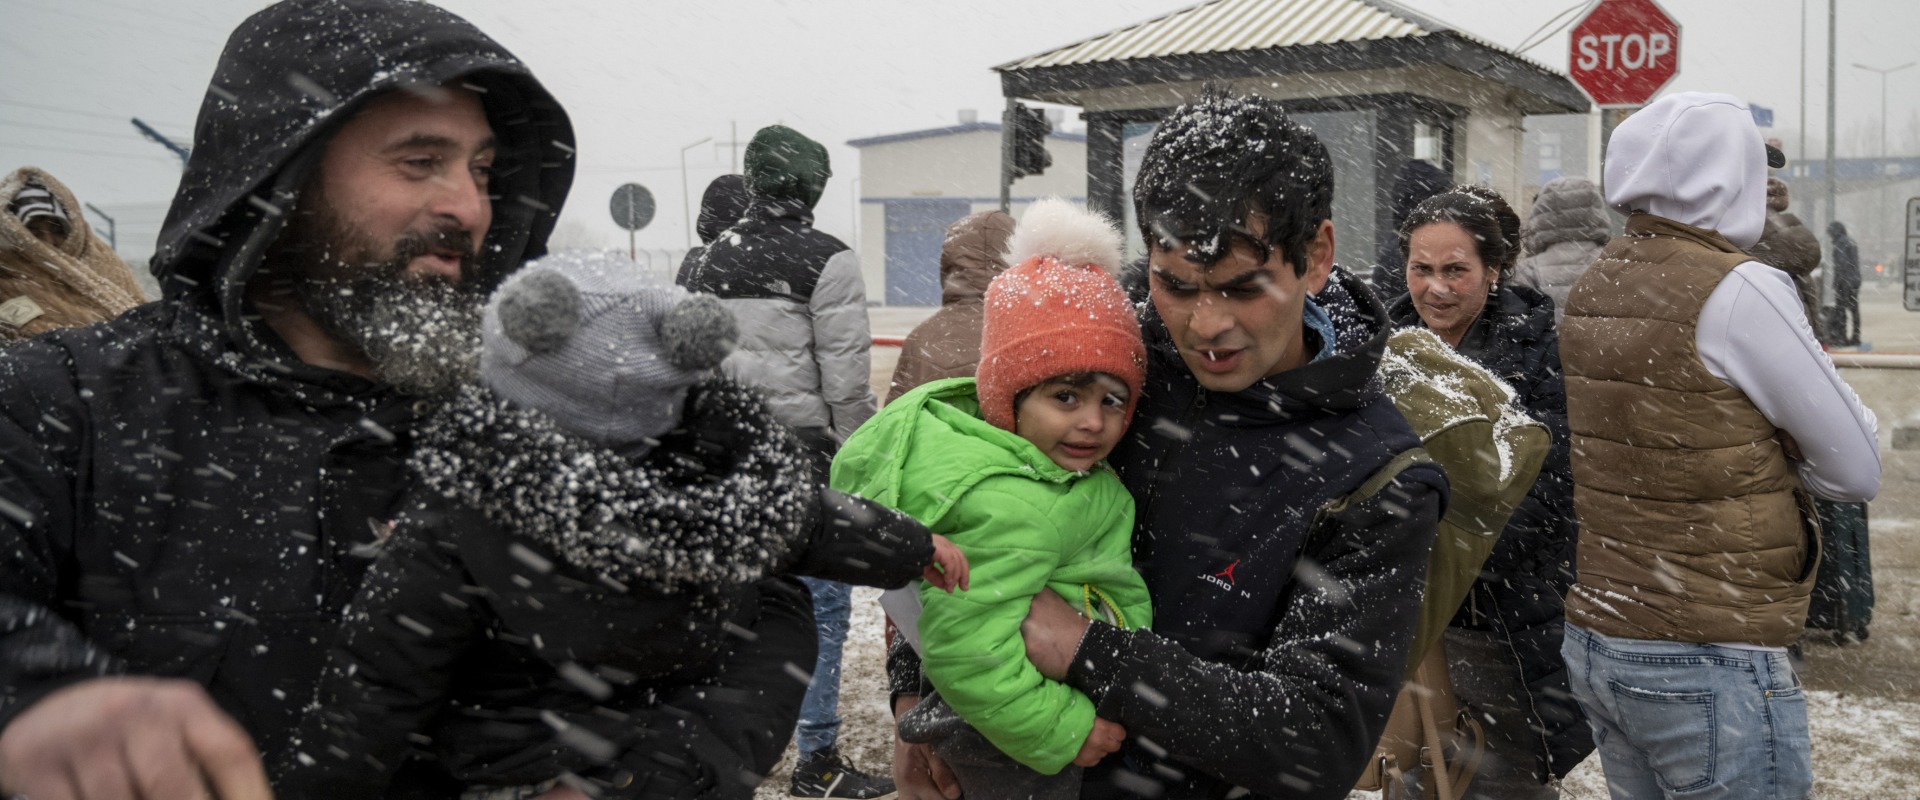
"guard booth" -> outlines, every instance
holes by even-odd
[[[1373,262],[1376,243],[1391,227],[1390,191],[1400,166],[1410,159],[1428,160],[1464,182],[1489,184],[1525,215],[1529,199],[1521,196],[1522,120],[1527,115],[1588,113],[1588,99],[1565,75],[1386,0],[1213,0],[1148,21],[997,67],[1006,98],[1079,106],[1087,123],[1087,195],[1089,205],[1125,222],[1130,259],[1141,255],[1131,200],[1132,184],[1145,147],[1160,118],[1210,84],[1276,99],[1323,140],[1335,162],[1336,262],[1361,274]]]

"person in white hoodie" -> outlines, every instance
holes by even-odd
[[[1656,101],[1624,121],[1610,139],[1604,172],[1607,201],[1630,218],[1570,293],[1561,337],[1580,535],[1577,583],[1567,593],[1565,655],[1575,696],[1590,722],[1614,798],[1804,798],[1812,792],[1812,775],[1805,701],[1785,648],[1801,635],[1820,550],[1806,495],[1858,503],[1876,495],[1881,480],[1875,419],[1838,375],[1812,334],[1789,276],[1740,252],[1760,238],[1766,212],[1766,168],[1783,160],[1763,144],[1745,103],[1724,94],[1680,93]]]

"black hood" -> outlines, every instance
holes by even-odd
[[[750,197],[744,175],[728,174],[717,178],[708,186],[703,195],[696,223],[696,232],[703,244],[710,244],[722,233],[744,218],[750,204]]]
[[[566,113],[519,60],[468,22],[432,5],[401,0],[286,0],[247,18],[229,38],[198,114],[191,157],[164,223],[151,267],[168,301],[192,305],[223,323],[230,337],[240,342],[244,286],[275,239],[331,136],[373,96],[406,86],[435,86],[458,80],[479,92],[499,146],[493,183],[493,218],[474,277],[488,290],[517,265],[542,254],[573,177],[575,143]]]

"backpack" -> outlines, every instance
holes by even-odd
[[[1511,514],[1535,482],[1551,443],[1549,431],[1514,404],[1515,392],[1491,373],[1459,354],[1425,328],[1406,328],[1391,334],[1379,370],[1386,392],[1424,444],[1421,450],[1400,454],[1355,493],[1375,491],[1406,467],[1424,460],[1439,464],[1448,477],[1449,497],[1430,557],[1420,617],[1408,655],[1408,684],[1401,690],[1377,750],[1356,788],[1401,797],[1401,774],[1424,766],[1423,794],[1444,800],[1462,797],[1485,745],[1478,722],[1457,708],[1441,637],[1467,595]]]

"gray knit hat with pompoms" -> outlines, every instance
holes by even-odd
[[[688,387],[707,376],[732,350],[739,335],[734,317],[714,298],[653,280],[631,261],[608,253],[555,254],[531,262],[512,276],[495,292],[485,309],[480,380],[514,405],[540,411],[569,433],[631,454],[645,453],[661,435],[678,424]]]

